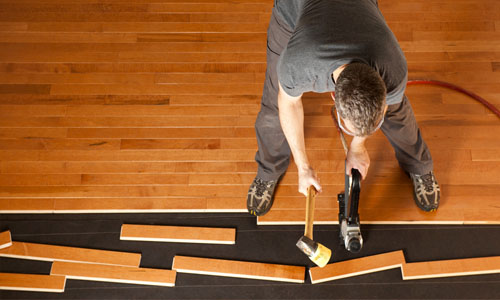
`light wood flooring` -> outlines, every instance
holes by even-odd
[[[257,147],[253,125],[258,111],[265,69],[266,30],[272,6],[272,0],[70,0],[0,0],[0,213],[178,212],[246,212],[246,191],[256,172],[254,157]],[[456,92],[429,86],[408,87],[407,92],[425,139],[434,157],[436,176],[442,188],[442,200],[438,213],[424,214],[413,203],[410,181],[399,168],[390,145],[380,132],[367,142],[372,162],[367,180],[362,183],[360,211],[362,223],[400,223],[500,224],[500,119],[480,104]],[[410,78],[424,78],[448,81],[474,91],[500,108],[500,2],[496,0],[379,0],[379,5],[389,25],[396,35],[407,58]],[[329,115],[331,100],[326,94],[309,94],[304,97],[307,148],[312,165],[319,173],[324,191],[316,200],[318,223],[335,223],[337,216],[336,194],[343,190],[344,153]],[[305,198],[298,193],[296,168],[292,162],[277,192],[273,211],[259,220],[259,224],[290,224],[304,222]]]

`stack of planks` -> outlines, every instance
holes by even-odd
[[[0,0],[0,213],[181,212],[245,212],[245,195],[257,169],[253,159],[257,147],[253,125],[258,110],[265,69],[266,31],[273,0],[95,0]],[[459,94],[439,88],[412,87],[407,90],[425,139],[432,151],[436,176],[442,187],[442,203],[436,214],[424,214],[412,203],[410,182],[398,167],[389,144],[379,132],[367,144],[372,162],[368,178],[364,183],[360,213],[364,223],[391,224],[413,223],[452,224],[492,224],[500,222],[500,207],[496,204],[500,188],[500,121],[479,104]],[[379,0],[379,6],[407,56],[410,78],[427,78],[449,81],[474,91],[498,106],[500,102],[500,3],[496,0],[442,0],[430,3],[426,0]],[[317,223],[335,223],[337,211],[336,196],[343,188],[343,151],[329,116],[331,102],[328,95],[309,94],[304,96],[306,140],[310,161],[319,173],[324,190],[317,200]],[[293,162],[277,191],[274,207],[258,224],[298,224],[304,221],[304,202],[297,190],[297,173]]]
[[[64,292],[67,278],[72,279],[113,282],[122,283],[164,286],[173,287],[175,284],[176,272],[171,270],[143,268],[139,267],[141,254],[111,251],[61,246],[8,241],[11,245],[0,250],[0,257],[5,257],[53,262],[50,275],[42,275],[7,273],[0,273],[0,289],[46,292]],[[10,232],[0,234],[0,237],[10,236]]]

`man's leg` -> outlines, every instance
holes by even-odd
[[[251,185],[247,197],[247,207],[250,213],[257,215],[262,215],[268,212],[272,205],[273,201],[273,194],[279,179],[285,172],[289,164],[291,152],[283,132],[280,125],[277,99],[279,86],[276,68],[280,55],[290,39],[292,32],[278,23],[273,12],[268,30],[267,49],[267,67],[260,111],[255,124],[256,135],[258,144],[258,150],[255,156],[258,167],[257,177]]]
[[[440,189],[433,173],[433,161],[429,150],[421,135],[420,131],[416,122],[414,114],[406,95],[401,103],[389,106],[381,129],[395,150],[396,157],[401,167],[410,174],[414,187],[414,198],[418,207],[426,211],[431,211],[436,210],[439,204],[440,194]]]

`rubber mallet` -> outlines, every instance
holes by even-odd
[[[306,216],[305,231],[304,236],[301,237],[296,244],[299,249],[311,259],[314,263],[320,267],[324,267],[329,261],[331,256],[331,250],[321,244],[314,241],[313,238],[313,227],[314,217],[315,197],[316,191],[313,185],[308,188],[308,193],[306,201]]]

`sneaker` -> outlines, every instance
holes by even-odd
[[[247,208],[250,214],[257,216],[262,216],[266,214],[271,208],[274,200],[274,192],[277,185],[278,180],[270,181],[266,181],[256,177],[250,186],[247,197]]]
[[[432,171],[424,175],[419,175],[411,173],[409,174],[412,180],[414,189],[414,199],[418,207],[424,211],[429,212],[436,211],[439,205],[440,197],[440,189],[439,185],[436,180],[433,172]]]

